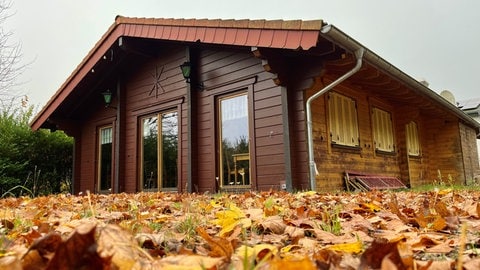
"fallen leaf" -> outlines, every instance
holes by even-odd
[[[286,226],[284,222],[283,221],[282,217],[278,216],[269,216],[265,219],[263,220],[258,224],[266,231],[271,232],[275,234],[283,234],[285,230]]]
[[[226,238],[220,237],[213,237],[208,234],[202,227],[197,227],[196,231],[209,245],[211,249],[211,251],[209,255],[212,257],[225,257],[227,261],[230,261],[232,255],[234,251],[234,249],[230,241],[229,242]]]
[[[3,256],[5,257],[0,257],[0,269],[11,270],[22,270],[24,269],[20,261],[16,256]],[[31,269],[33,268],[29,268],[27,269]]]
[[[117,225],[106,225],[106,226],[98,229],[99,233],[97,242],[98,244],[98,255],[105,260],[111,260],[111,264],[115,266],[115,268],[120,270],[135,269],[143,269],[151,264],[151,259],[147,253],[139,248],[139,247],[133,236]]]
[[[90,224],[77,228],[75,231],[66,241],[61,243],[56,250],[55,254],[48,264],[46,270],[55,269],[78,269],[82,268],[93,269],[102,269],[104,263],[103,259],[99,257],[96,250],[95,235],[95,230],[96,226],[94,224]]]
[[[357,254],[361,252],[363,249],[363,245],[360,241],[356,241],[356,242],[341,244],[337,244],[327,247],[327,249],[340,252]]]

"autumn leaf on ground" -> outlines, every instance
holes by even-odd
[[[141,249],[132,235],[117,225],[106,225],[105,227],[99,228],[98,247],[98,252],[102,258],[109,258],[116,269],[124,270],[133,269],[143,269],[151,265],[152,259],[147,252]]]
[[[208,234],[202,227],[198,227],[196,230],[199,235],[209,244],[211,250],[209,255],[212,257],[222,257],[226,258],[227,261],[230,261],[230,259],[234,251],[234,249],[230,241],[229,242],[226,238],[220,237],[213,237]]]
[[[79,269],[83,268],[90,269],[103,269],[104,264],[109,264],[109,259],[103,259],[97,254],[95,236],[95,231],[96,227],[95,224],[85,224],[84,226],[77,228],[75,232],[64,242],[61,243],[56,250],[54,256],[47,265],[47,270],[54,269]]]
[[[265,265],[265,269],[280,270],[295,270],[299,269],[306,270],[316,270],[317,268],[315,265],[308,257],[304,256],[300,257],[290,256],[283,258],[276,256],[270,261],[265,261],[264,263]],[[261,264],[259,269],[263,269]]]
[[[357,254],[362,252],[361,251],[363,250],[363,246],[362,242],[358,241],[354,242],[341,244],[337,244],[327,247],[327,249],[340,252]]]
[[[456,191],[443,194],[436,192],[396,192],[324,193],[312,192],[292,193],[271,191],[259,192],[204,194],[187,194],[158,192],[143,192],[132,194],[90,194],[90,196],[54,195],[36,198],[12,198],[0,199],[0,268],[14,269],[25,268],[45,270],[49,263],[71,267],[78,265],[108,269],[209,269],[213,270],[295,268],[307,269],[311,266],[321,269],[415,269],[419,270],[450,269],[460,261],[467,270],[476,269],[480,258],[477,250],[480,245],[479,191]],[[457,231],[459,224],[469,225],[462,242]],[[335,220],[336,230],[324,225],[327,220]],[[325,218],[325,212],[330,213],[330,218]]]
[[[216,212],[216,219],[212,221],[212,223],[221,226],[222,229],[219,233],[220,236],[224,236],[232,232],[237,225],[241,225],[243,229],[251,226],[251,219],[247,218],[244,212],[234,204],[232,202],[228,207],[228,208],[222,211]]]

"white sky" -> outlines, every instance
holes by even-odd
[[[422,78],[430,82],[430,88],[438,93],[446,89],[452,92],[458,100],[480,97],[479,85],[480,69],[480,28],[478,23],[480,4],[479,0],[406,0],[398,1],[376,0],[298,0],[294,1],[274,0],[176,0],[47,0],[43,1],[21,0],[13,0],[11,11],[13,15],[4,27],[15,34],[11,40],[21,42],[24,63],[32,62],[29,67],[21,76],[20,81],[24,82],[20,87],[19,91],[28,95],[31,104],[42,107],[62,84],[114,21],[116,15],[133,17],[235,19],[300,19],[304,20],[321,19],[336,26],[395,66],[416,79]]]

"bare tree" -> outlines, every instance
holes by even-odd
[[[19,83],[17,80],[27,65],[21,63],[21,44],[19,43],[12,42],[12,37],[13,33],[5,28],[5,21],[13,15],[11,12],[12,2],[10,1],[0,0],[0,112],[7,107],[11,106],[13,101],[18,99],[20,96],[16,88]]]

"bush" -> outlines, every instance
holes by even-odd
[[[31,190],[34,196],[61,192],[61,187],[71,187],[73,139],[60,131],[52,132],[48,130],[41,130],[34,132],[30,129],[28,122],[32,115],[33,107],[27,108],[23,107],[16,109],[11,106],[0,112],[0,195],[17,186],[21,186]],[[16,195],[20,195],[23,189],[16,189],[10,193]]]

